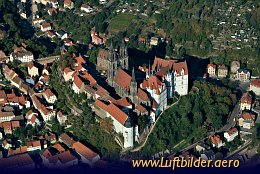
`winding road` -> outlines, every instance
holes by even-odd
[[[179,100],[180,102],[181,97],[179,97],[179,99],[174,103],[166,107],[166,109],[161,113],[159,115],[157,119],[154,124],[153,124],[151,129],[150,130],[150,131],[147,135],[145,139],[142,144],[134,149],[131,150],[131,152],[136,152],[141,150],[146,144],[150,134],[153,132],[154,128],[159,120],[161,116],[162,114],[163,116],[163,113],[171,107],[177,104],[178,104]]]

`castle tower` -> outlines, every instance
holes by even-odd
[[[135,78],[135,71],[133,66],[132,72],[132,76],[130,90],[130,94],[132,102],[134,102],[134,100],[137,95],[137,82]]]
[[[119,52],[120,61],[120,65],[122,69],[124,69],[128,70],[129,68],[129,60],[128,51],[128,47],[126,45],[124,40],[122,38],[122,41]]]
[[[117,62],[117,58],[116,53],[114,49],[112,41],[111,40],[111,45],[109,51],[108,66],[109,67],[107,73],[107,77],[109,85],[113,86],[113,84],[114,78],[118,69]]]

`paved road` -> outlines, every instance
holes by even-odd
[[[116,0],[110,0],[105,6],[105,8],[109,8]]]
[[[252,140],[249,140],[249,141],[245,143],[238,149],[232,152],[232,153],[225,157],[225,159],[231,159],[232,158],[245,149],[251,144]]]

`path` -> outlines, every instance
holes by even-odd
[[[163,116],[163,113],[171,107],[177,104],[178,104],[179,100],[180,102],[181,97],[179,97],[179,99],[174,103],[166,107],[166,109],[161,113],[159,115],[157,119],[150,130],[150,131],[147,135],[144,142],[138,147],[134,148],[136,149],[131,150],[131,152],[136,152],[141,150],[146,144],[149,136],[152,132],[154,129],[154,128],[159,120],[161,116],[162,114]]]

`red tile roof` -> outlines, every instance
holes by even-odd
[[[90,85],[94,86],[94,84],[95,86],[97,82],[96,81],[93,76],[86,71],[82,73],[81,77],[84,79],[88,80],[90,83]]]
[[[210,139],[212,143],[213,144],[217,145],[221,143],[222,142],[219,135],[213,135],[215,136],[210,136]]]
[[[154,75],[152,76],[148,79],[145,79],[141,85],[142,88],[147,88],[152,90],[156,90],[156,94],[160,94],[161,93],[160,89],[164,86],[164,83],[160,80],[159,80],[157,76]]]
[[[120,68],[116,75],[114,80],[119,86],[128,90],[130,89],[130,86],[132,77],[127,73],[123,70],[121,69]]]
[[[229,129],[228,133],[230,136],[236,133],[237,132],[239,131],[235,128],[230,128],[232,129]]]
[[[253,86],[258,87],[256,88],[260,88],[260,79],[254,79],[256,80],[252,80],[250,84]]]
[[[243,112],[241,116],[243,119],[252,120],[254,121],[255,119],[255,115],[247,112]]]
[[[139,88],[138,89],[137,93],[139,98],[145,101],[149,101],[149,97],[147,93],[147,91],[146,93],[143,89]]]
[[[77,74],[75,77],[74,75],[74,82],[76,86],[80,89],[83,83],[83,82]]]
[[[126,120],[127,122],[128,117],[126,113],[125,113],[114,104],[113,103],[109,103],[107,104],[102,101],[98,99],[95,100],[95,105],[106,111],[120,123],[123,125],[125,125]]]
[[[48,98],[53,97],[51,96],[55,96],[55,94],[53,94],[53,92],[49,89],[48,89],[43,92],[47,97]]]
[[[215,65],[211,63],[207,65],[207,68],[212,67],[215,69],[216,69],[216,65]]]
[[[95,158],[97,155],[98,157],[98,154],[94,152],[90,149],[81,143],[79,142],[75,142],[77,143],[74,143],[72,147],[76,150],[76,152],[83,156],[90,161],[94,160],[92,159]]]
[[[241,103],[245,103],[252,104],[252,96],[248,93],[244,93],[241,99]]]

